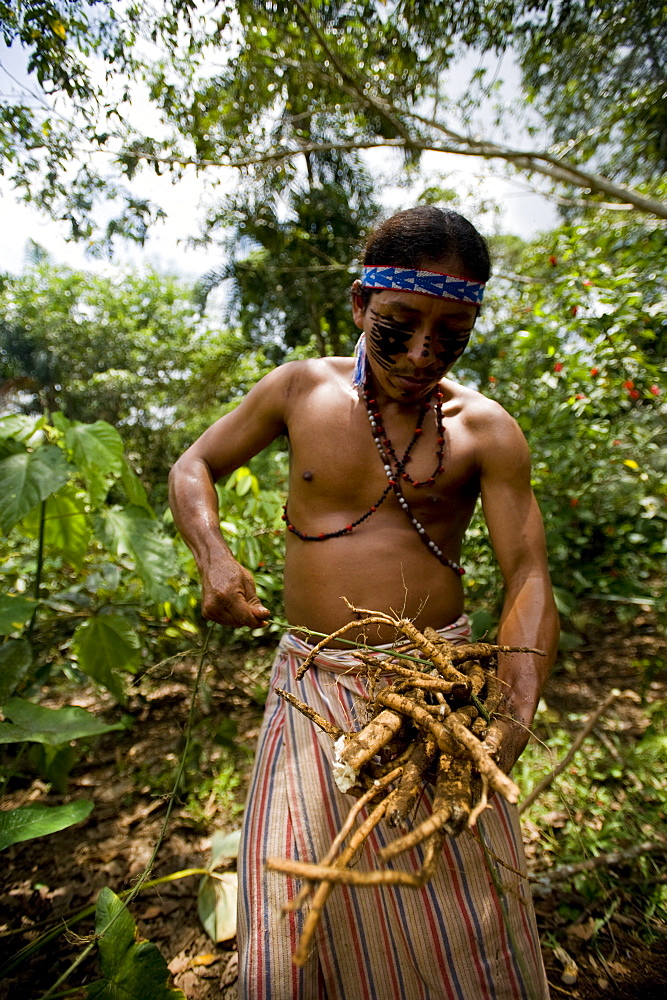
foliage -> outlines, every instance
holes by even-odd
[[[659,840],[664,823],[665,784],[659,763],[663,758],[667,741],[664,706],[654,702],[648,709],[650,723],[642,735],[633,739],[623,735],[622,726],[611,720],[595,733],[576,754],[571,764],[536,801],[525,815],[540,830],[538,866],[542,869],[576,863],[609,852],[630,849],[643,842]],[[662,922],[667,921],[667,894],[661,880],[656,880],[650,855],[633,864],[635,883],[628,886],[605,867],[576,875],[575,886],[581,899],[581,908],[567,913],[568,923],[577,920],[587,903],[592,907],[603,902],[605,910],[613,912],[629,888],[634,898],[642,899],[642,910],[648,917],[641,931],[650,938],[653,934],[651,916]],[[536,719],[537,731],[548,743],[532,740],[513,771],[513,776],[526,795],[566,753],[572,741],[571,730],[583,722],[576,714],[561,720],[543,705]]]
[[[208,874],[202,878],[198,893],[198,910],[201,922],[212,941],[217,942],[225,941],[235,936],[238,889],[238,877],[236,872],[216,873],[216,868],[229,865],[238,855],[240,839],[240,830],[227,834],[217,830],[211,840],[211,860]]]
[[[67,418],[82,421],[104,420],[121,429],[127,450],[134,458],[147,485],[160,488],[173,461],[201,429],[199,421],[215,412],[233,394],[246,366],[244,346],[235,334],[212,326],[195,306],[191,285],[153,272],[137,273],[119,271],[107,277],[53,265],[47,260],[28,268],[24,275],[5,278],[0,289],[0,381],[5,400],[24,412],[61,410]]]
[[[401,149],[407,165],[417,163],[424,150],[457,153],[502,163],[582,191],[593,204],[600,196],[666,216],[667,208],[651,194],[664,161],[664,5],[615,0],[610,5],[587,0],[549,6],[538,0],[473,3],[469,0],[330,2],[326,0],[222,0],[206,9],[189,0],[164,0],[154,11],[129,2],[120,17],[110,0],[37,3],[33,0],[18,7],[0,5],[0,25],[7,43],[24,46],[37,80],[36,95],[10,96],[0,107],[0,117],[12,126],[0,148],[0,164],[23,196],[69,224],[72,236],[101,251],[119,237],[142,241],[164,211],[126,185],[145,166],[178,182],[189,164],[220,179],[220,168],[233,166],[251,181],[268,174],[275,189],[286,190],[310,156],[384,146]],[[520,150],[495,139],[494,115],[508,135],[516,135],[516,109],[509,114],[495,75],[484,63],[485,54],[517,53],[525,77],[520,110],[532,99],[530,131],[553,130],[555,151],[540,144]],[[132,123],[132,106],[140,93],[151,113],[149,126]],[[104,200],[113,212],[100,239],[96,238],[95,207]],[[633,191],[597,172],[607,164],[616,178],[638,184]],[[110,167],[97,167],[94,154],[110,151],[114,157]],[[145,57],[144,36],[158,45],[158,60]],[[462,57],[476,56],[472,73]]]
[[[173,541],[157,521],[141,484],[127,462],[117,430],[100,420],[91,425],[69,420],[57,412],[50,421],[44,416],[13,415],[0,418],[0,473],[5,487],[0,502],[0,574],[3,584],[0,612],[4,642],[0,649],[2,667],[0,743],[7,747],[2,756],[5,783],[17,768],[31,762],[62,791],[72,762],[71,741],[121,728],[120,724],[105,724],[76,706],[53,710],[32,702],[45,681],[63,671],[80,680],[84,675],[108,689],[120,703],[126,700],[126,678],[139,670],[142,647],[158,644],[154,638],[168,607],[173,634],[182,640],[197,629],[191,621],[196,602],[176,558]],[[11,748],[27,743],[39,745],[26,756],[12,755]],[[110,491],[124,492],[128,505],[106,502]]]
[[[634,182],[662,176],[667,165],[667,96],[661,82],[667,45],[667,8],[664,3],[624,0],[601,3],[590,0],[546,6],[538,2],[515,4],[529,16],[510,31],[506,43],[518,45],[526,95],[540,105],[554,141],[576,162],[584,163],[593,157],[596,168]],[[489,41],[497,46],[497,33]]]
[[[200,283],[203,295],[225,277],[233,280],[232,318],[237,319],[249,345],[262,347],[269,357],[281,361],[286,349],[310,343],[319,356],[349,354],[354,346],[349,336],[349,291],[354,269],[353,261],[364,231],[375,221],[379,208],[372,196],[372,185],[367,173],[361,167],[332,154],[308,157],[309,185],[292,188],[280,203],[268,183],[258,190],[255,182],[250,190],[237,192],[208,222],[212,230],[230,231],[223,243],[230,262],[221,272],[212,272]]]
[[[261,489],[258,479],[248,467],[241,467],[224,482],[217,485],[221,514],[221,529],[235,557],[253,572],[259,597],[273,612],[274,616],[282,617],[282,575],[284,540],[284,525],[282,519],[284,496],[283,491]],[[265,635],[266,629],[257,630],[258,635]],[[274,626],[269,626],[269,631],[275,631]]]
[[[122,702],[124,693],[118,670],[136,672],[139,665],[140,642],[137,627],[146,627],[164,602],[189,614],[191,606],[186,592],[180,593],[179,572],[172,541],[157,521],[141,484],[126,460],[118,431],[101,420],[89,425],[72,421],[57,412],[50,423],[45,417],[11,416],[0,418],[1,472],[6,488],[0,501],[0,524],[5,538],[0,545],[5,594],[3,598],[5,629],[10,638],[11,656],[4,665],[10,676],[16,670],[15,690],[28,692],[35,681],[62,660],[57,649],[66,650],[65,662],[76,663],[76,667],[108,688]],[[129,502],[124,506],[106,501],[110,491],[122,491]],[[30,615],[30,622],[23,638],[14,638]],[[24,595],[32,579],[32,604]],[[6,687],[5,697],[15,693]]]
[[[542,236],[522,249],[513,262],[527,283],[500,282],[476,343],[460,364],[459,375],[471,378],[515,416],[526,435],[532,450],[534,487],[545,519],[552,574],[562,612],[571,612],[582,595],[602,597],[609,600],[665,603],[664,585],[666,500],[664,446],[665,381],[659,364],[667,342],[667,326],[663,320],[667,283],[664,267],[664,231],[647,226],[610,225],[605,228],[572,225]],[[479,520],[471,531],[471,595],[476,598],[495,577],[490,570],[491,554]]]
[[[96,910],[96,934],[99,939],[99,961],[104,978],[86,987],[86,994],[89,1000],[169,1000],[185,1000],[185,995],[179,990],[172,989],[167,986],[169,975],[166,962],[155,945],[147,941],[136,941],[137,929],[126,905],[107,886],[101,891]]]

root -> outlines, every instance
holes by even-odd
[[[325,903],[337,884],[356,887],[394,885],[420,889],[436,872],[445,838],[472,828],[488,805],[489,789],[515,804],[520,794],[516,784],[495,764],[495,729],[488,735],[488,727],[503,702],[503,685],[495,675],[498,653],[542,652],[521,647],[500,647],[485,642],[455,646],[429,627],[421,633],[410,620],[354,607],[347,602],[351,612],[358,617],[314,646],[295,676],[300,680],[323,648],[345,633],[374,623],[389,626],[405,638],[383,652],[363,649],[354,652],[361,671],[368,670],[370,720],[359,732],[345,733],[288,692],[276,688],[278,694],[335,740],[334,777],[341,790],[358,796],[325,856],[317,863],[272,858],[267,861],[267,869],[306,881],[284,910],[300,909],[312,896],[302,935],[293,957],[296,966],[306,963]],[[432,775],[436,775],[432,813],[406,834],[394,838],[376,855],[379,866],[422,844],[425,861],[417,874],[382,867],[366,872],[351,868],[375,827],[385,818],[389,828],[398,826],[409,819]],[[395,655],[414,650],[419,658],[413,665]],[[372,810],[363,818],[366,806]]]

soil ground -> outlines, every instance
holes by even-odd
[[[87,821],[57,834],[12,846],[4,852],[0,880],[0,956],[6,961],[41,932],[93,903],[103,885],[119,892],[131,887],[148,862],[165,817],[166,801],[183,743],[196,662],[185,660],[152,668],[135,687],[125,713],[132,723],[129,729],[103,736],[81,753],[70,774],[64,795],[49,794],[49,803],[84,797],[94,799],[95,807]],[[261,716],[261,686],[266,683],[267,650],[250,655],[227,649],[214,657],[199,701],[188,794],[174,810],[151,875],[155,878],[207,865],[212,832],[237,828]],[[658,933],[648,947],[638,920],[617,910],[599,933],[593,934],[597,912],[583,908],[569,882],[560,882],[546,894],[536,894],[536,907],[552,998],[569,997],[584,1000],[662,1000],[667,982],[667,937]],[[236,1000],[236,953],[234,940],[214,945],[198,921],[197,894],[200,876],[186,876],[142,891],[131,907],[140,935],[157,944],[168,965],[173,984],[190,1000]],[[613,687],[647,689],[636,662],[659,662],[665,647],[646,618],[636,620],[619,635],[617,628],[597,632],[596,642],[569,655],[569,669],[556,669],[545,693],[546,704],[560,712],[591,712]],[[92,931],[92,918],[88,915],[0,980],[0,1000],[38,1000],[82,950],[81,939]],[[44,702],[49,707],[76,703],[113,721],[124,713],[97,691],[57,687]],[[198,774],[210,775],[229,758],[234,743],[233,761],[241,779],[239,787],[214,787],[192,800]],[[4,800],[8,807],[43,800],[48,788],[42,780],[17,781]],[[578,978],[572,986],[562,983],[563,968],[550,945],[565,941],[578,966]],[[89,957],[61,990],[99,978],[95,957]],[[630,738],[644,726],[641,709],[628,703],[625,726]],[[654,669],[649,693],[652,698],[664,696],[667,674]],[[538,864],[535,829],[525,824],[529,864]],[[561,916],[569,903],[584,914],[572,923]]]

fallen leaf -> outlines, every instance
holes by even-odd
[[[582,941],[588,941],[593,937],[596,931],[596,920],[590,916],[586,922],[570,925],[566,930],[567,935]]]
[[[220,957],[210,953],[206,954],[203,954],[193,957],[190,962],[190,967],[205,966],[209,966],[220,960]]]

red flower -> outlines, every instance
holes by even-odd
[[[654,395],[657,396],[661,394],[661,390],[659,386],[655,384],[653,384],[649,387],[649,391]]]
[[[588,286],[587,287],[592,285],[592,281],[590,279],[586,279],[582,282],[584,286]]]
[[[575,398],[578,400],[585,399],[587,398],[585,394],[583,393],[577,393]]]
[[[598,374],[599,370],[597,367],[594,367],[590,369],[590,372],[591,376],[594,376]]]
[[[554,255],[550,255],[549,258],[549,262],[551,266],[556,266],[557,262],[557,257]]]
[[[560,362],[556,362],[554,365],[554,371],[558,373],[562,371],[564,365]]]
[[[488,381],[491,383],[495,383],[497,380],[495,376],[491,375],[488,377]]]
[[[628,380],[623,383],[623,387],[628,390],[632,390],[634,388],[634,384],[632,380]]]
[[[574,497],[570,499],[570,504],[573,508],[579,505],[579,499],[576,497]]]
[[[633,388],[629,390],[628,395],[633,399],[638,399],[640,395],[639,391]]]
[[[576,317],[578,313],[579,309],[578,305],[573,305],[571,308],[571,314]]]

